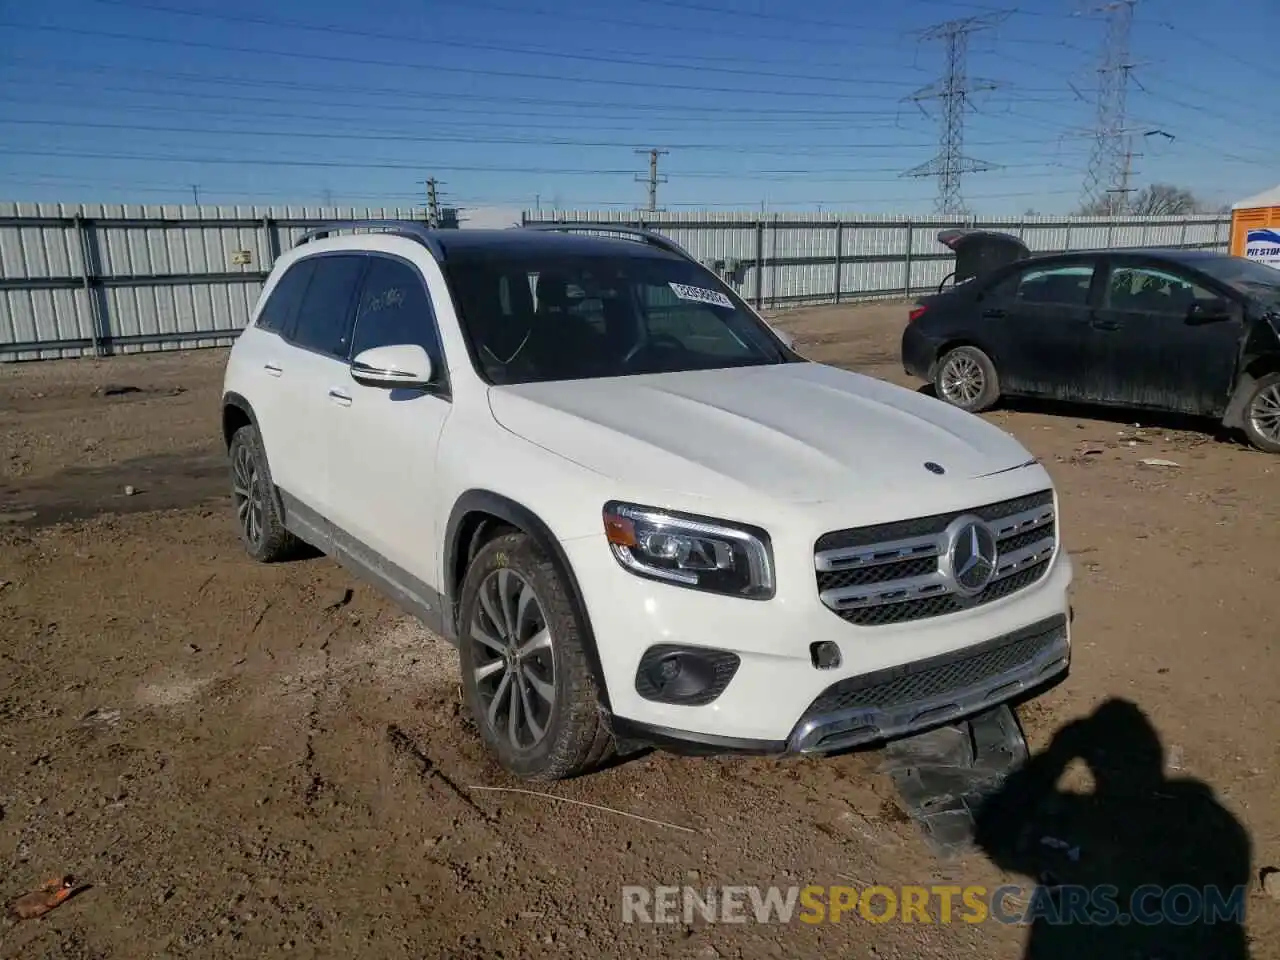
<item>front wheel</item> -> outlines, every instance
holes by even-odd
[[[1280,454],[1280,373],[1272,373],[1258,379],[1254,384],[1245,406],[1244,427],[1246,435],[1253,446],[1268,453]]]
[[[595,768],[613,752],[614,740],[599,705],[599,698],[585,654],[583,622],[558,570],[526,534],[514,533],[498,537],[481,548],[468,569],[461,591],[458,626],[464,698],[485,742],[505,770],[528,780],[554,780],[575,776]]]
[[[993,363],[984,351],[972,346],[960,346],[949,351],[938,361],[934,377],[935,392],[939,398],[967,412],[977,413],[992,407],[999,397],[1000,388],[997,374]]]

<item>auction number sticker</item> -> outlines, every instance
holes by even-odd
[[[733,310],[733,303],[727,296],[720,292],[708,289],[674,282],[668,284],[677,297],[690,301],[705,303]]]

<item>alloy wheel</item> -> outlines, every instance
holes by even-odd
[[[1249,417],[1254,430],[1260,435],[1270,441],[1280,443],[1280,383],[1276,383],[1259,392],[1250,406]]]
[[[523,576],[508,567],[491,572],[480,585],[478,603],[470,627],[474,678],[487,722],[495,734],[506,737],[512,747],[523,752],[537,746],[546,736],[556,698],[553,639],[535,589]]]
[[[939,381],[939,386],[944,399],[954,404],[967,406],[973,404],[981,395],[985,387],[985,376],[979,364],[972,358],[963,354],[946,359]]]
[[[261,540],[263,529],[263,494],[261,489],[260,476],[251,450],[247,444],[242,443],[237,446],[232,462],[233,472],[233,499],[239,524],[247,540],[256,546]]]

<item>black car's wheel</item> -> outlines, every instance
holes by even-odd
[[[937,397],[968,412],[976,413],[990,408],[999,398],[999,384],[997,372],[990,358],[981,350],[972,346],[960,346],[949,351],[937,361],[934,378],[934,386]]]
[[[255,426],[246,425],[237,430],[230,443],[229,454],[231,465],[232,497],[240,539],[249,555],[258,562],[269,563],[286,559],[296,551],[299,542],[285,527],[274,496],[271,476],[261,439]]]
[[[458,625],[464,697],[485,742],[505,770],[529,780],[552,780],[575,776],[595,768],[614,751],[612,733],[602,714],[583,645],[583,621],[557,569],[524,533],[501,535],[481,548],[468,569],[461,590]]]
[[[1251,444],[1263,451],[1280,454],[1280,373],[1272,373],[1258,379],[1254,384],[1244,407],[1244,430]]]

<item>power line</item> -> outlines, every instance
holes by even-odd
[[[808,91],[710,86],[703,84],[672,83],[653,80],[632,80],[614,77],[583,77],[425,63],[421,61],[362,58],[335,54],[304,53],[295,50],[244,46],[183,38],[147,36],[130,32],[97,30],[75,27],[0,21],[0,26],[12,29],[50,32],[158,44],[171,48],[176,46],[332,63],[398,68],[422,71],[524,80],[581,83],[587,82],[600,85],[693,92],[726,93],[743,96],[769,96],[812,99],[849,100],[868,100],[865,94],[843,93],[815,90]]]
[[[1123,211],[1127,208],[1132,170],[1132,133],[1127,124],[1127,96],[1130,73],[1134,65],[1130,60],[1130,47],[1134,10],[1137,0],[1113,0],[1094,11],[1105,15],[1105,28],[1098,72],[1099,79],[1096,106],[1095,142],[1088,166],[1082,194],[1082,203],[1085,208]]]
[[[992,164],[967,157],[963,151],[965,115],[971,94],[977,91],[994,89],[996,85],[989,81],[971,81],[967,73],[967,48],[969,35],[975,31],[988,28],[1005,19],[1009,14],[1005,12],[950,20],[923,31],[920,38],[926,40],[941,39],[946,45],[947,66],[945,76],[941,81],[920,89],[909,98],[919,103],[927,99],[938,99],[942,105],[938,154],[931,160],[905,172],[904,176],[919,177],[936,176],[938,181],[937,212],[946,215],[962,215],[965,209],[961,193],[961,177],[963,173],[991,170]]]
[[[252,24],[289,29],[418,45],[544,57],[592,63],[625,64],[660,68],[665,71],[676,69],[744,76],[879,86],[910,86],[910,81],[808,74],[789,72],[771,72],[753,67],[716,67],[690,62],[708,59],[696,57],[662,61],[635,58],[633,50],[606,50],[589,53],[446,39],[376,31],[366,29],[269,17],[244,13],[227,13],[124,0],[92,0],[97,3],[240,24]],[[741,56],[732,62],[743,63]],[[867,43],[880,49],[884,46]]]
[[[183,196],[190,186],[182,184],[157,185],[154,181],[124,182],[78,181],[53,174],[44,174],[34,178],[0,177],[0,182],[17,185],[51,186],[74,188],[127,190],[132,193],[161,194],[176,197]],[[315,199],[316,193],[287,195],[273,191],[247,191],[237,187],[214,189],[202,188],[202,195],[209,197],[224,197],[233,201],[251,198],[283,203],[287,200]],[[866,197],[844,199],[827,196],[819,200],[773,200],[768,202],[775,207],[813,207],[820,204],[827,208],[868,206]],[[755,209],[759,200],[745,200],[710,202],[699,200],[668,202],[665,206],[677,208]],[[971,195],[971,199],[990,199],[995,200],[1068,195],[1076,193],[1073,189],[1000,192]],[[381,200],[411,204],[420,194],[392,192],[344,192],[342,199]],[[510,199],[469,199],[467,206],[523,206],[528,198]],[[578,208],[635,207],[631,202],[613,200],[579,200]],[[874,205],[917,202],[919,197],[885,197],[875,199]]]
[[[607,108],[613,110],[654,111],[666,114],[688,113],[698,117],[708,116],[717,119],[726,115],[741,115],[749,121],[757,123],[761,117],[807,118],[831,120],[843,117],[876,117],[890,120],[899,116],[896,109],[871,109],[780,107],[673,103],[619,102],[616,98],[607,100],[558,99],[541,96],[502,96],[469,94],[450,92],[447,100],[583,109]],[[350,84],[328,85],[322,83],[200,74],[108,65],[47,61],[12,56],[6,58],[6,63],[53,67],[59,75],[72,71],[112,74],[123,73],[222,85],[294,89],[311,93],[333,92],[370,94],[383,98],[422,99],[439,106],[443,97],[438,93],[420,93],[400,87],[375,87]],[[891,94],[868,94],[859,96],[848,95],[848,99],[899,104],[902,98]],[[1068,101],[1066,97],[1040,98],[1019,97],[1019,102],[1059,103]],[[708,88],[691,85],[679,89],[693,93]],[[572,77],[570,82],[581,84],[590,81]]]
[[[77,130],[115,130],[145,132],[191,134],[211,137],[230,136],[312,139],[355,142],[380,141],[400,143],[479,144],[596,148],[633,148],[636,140],[580,140],[560,137],[486,136],[478,134],[409,134],[368,128],[342,131],[326,130],[250,129],[236,127],[188,126],[71,120],[59,118],[0,118],[0,125],[55,128],[61,132],[73,132]],[[834,142],[822,144],[768,144],[744,148],[731,142],[670,142],[668,148],[695,151],[734,151],[747,154],[793,156],[801,155],[820,156],[829,153],[844,155],[854,148],[862,159],[892,159],[897,153],[875,155],[862,152],[871,149],[903,149],[922,145],[915,142]],[[985,142],[992,145],[1005,144],[1035,145],[1059,142],[1053,139],[1012,138]],[[280,113],[256,115],[250,119],[306,119],[305,115]],[[241,115],[200,111],[205,117],[218,115],[238,119]],[[168,108],[177,113],[190,114],[191,108]],[[485,131],[492,131],[492,124],[476,128]]]
[[[208,156],[179,156],[142,153],[124,153],[69,150],[13,149],[0,148],[0,156],[57,157],[69,159],[99,159],[150,162],[225,165],[247,165],[286,168],[293,167],[356,169],[413,170],[422,165],[416,161],[309,159],[285,159],[274,150],[269,158],[239,155],[232,157]],[[773,180],[784,181],[802,177],[814,182],[835,183],[896,183],[896,178],[863,178],[859,174],[893,172],[896,168],[810,168],[750,170],[698,170],[680,173],[681,178],[722,180],[729,177],[763,182]],[[587,168],[451,165],[436,165],[435,170],[470,173],[511,173],[577,176],[635,176],[634,168]],[[1054,171],[1020,174],[1020,178],[1059,177],[1072,169],[1064,165],[1045,163],[1010,164],[1008,169],[1019,168],[1037,171],[1050,166]]]

